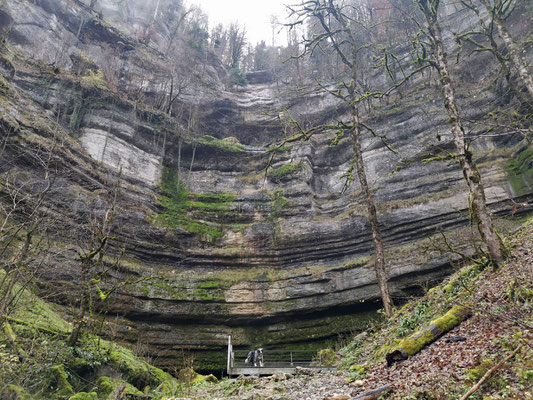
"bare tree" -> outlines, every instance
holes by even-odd
[[[442,30],[438,18],[440,0],[417,0],[418,5],[424,16],[427,28],[427,35],[433,47],[433,59],[426,60],[438,70],[444,104],[449,116],[449,120],[456,150],[456,156],[461,166],[464,177],[468,185],[470,193],[469,203],[472,217],[476,220],[479,232],[483,241],[487,246],[491,262],[496,266],[504,260],[506,251],[501,239],[496,232],[492,219],[487,207],[485,194],[480,174],[469,148],[469,143],[465,136],[465,132],[463,126],[448,65],[448,60],[442,36]]]
[[[501,73],[520,100],[525,103],[531,102],[533,98],[528,87],[529,96],[520,89],[520,81],[518,87],[513,80],[511,72],[512,70],[513,59],[506,55],[507,51],[498,44],[495,36],[493,19],[489,13],[489,20],[485,17],[477,5],[473,0],[461,0],[463,4],[476,15],[479,26],[470,31],[464,32],[456,35],[456,39],[461,46],[465,42],[472,44],[474,47],[473,53],[477,54],[478,52],[487,51],[491,53],[497,60],[501,67]],[[527,85],[529,73],[525,71],[526,78],[523,82]],[[518,71],[522,68],[519,66],[514,68]],[[519,55],[519,61],[524,62]],[[482,40],[483,36],[486,40]]]
[[[517,72],[520,78],[527,89],[531,100],[533,98],[533,79],[524,60],[520,54],[520,50],[509,31],[505,21],[513,10],[516,5],[516,0],[480,0],[488,13],[491,16],[493,24],[497,27],[499,34],[503,41],[509,52],[509,60]]]
[[[246,33],[245,29],[240,27],[237,23],[231,23],[228,32],[228,57],[227,62],[230,67],[233,68],[239,69],[242,56],[244,52],[246,41]]]
[[[24,354],[15,342],[15,337],[10,332],[8,317],[15,308],[23,290],[37,279],[50,252],[49,227],[53,222],[46,209],[45,205],[57,176],[55,152],[60,152],[61,144],[53,139],[50,143],[37,145],[36,147],[26,148],[18,144],[15,129],[2,126],[2,141],[0,149],[0,267],[3,271],[0,281],[0,324],[4,327],[6,335],[13,348],[18,354],[20,362],[24,359]],[[19,161],[22,159],[35,169],[30,178],[19,169]]]
[[[321,89],[338,98],[348,107],[351,115],[351,121],[344,123],[344,128],[350,131],[354,156],[352,162],[352,167],[356,172],[363,195],[371,230],[375,261],[375,270],[386,315],[391,317],[393,303],[390,295],[385,268],[385,259],[383,241],[380,228],[373,194],[369,185],[363,155],[361,139],[365,126],[362,122],[360,109],[362,102],[367,96],[367,92],[361,84],[363,79],[362,72],[365,68],[369,36],[365,27],[368,21],[366,11],[362,8],[337,4],[330,0],[308,0],[297,6],[292,8],[291,17],[296,19],[291,25],[296,26],[307,21],[314,26],[315,35],[309,37],[303,41],[304,51],[296,57],[300,57],[322,51],[326,48],[338,57],[348,72],[348,77],[340,82],[335,89],[331,89],[326,85],[318,83]]]
[[[71,346],[75,346],[83,329],[87,323],[87,314],[92,315],[93,309],[93,304],[95,296],[100,294],[99,288],[95,286],[105,275],[107,271],[118,266],[122,255],[121,251],[113,263],[107,265],[104,259],[108,250],[108,246],[109,242],[118,240],[116,236],[113,237],[115,228],[114,221],[120,188],[120,174],[117,182],[110,195],[111,197],[109,206],[103,215],[99,216],[94,216],[80,238],[81,242],[79,248],[75,250],[78,256],[80,275],[80,280],[79,301],[78,310],[74,319],[73,328],[68,341]]]
[[[186,9],[181,6],[173,13],[172,18],[170,29],[170,33],[169,40],[167,47],[165,51],[165,55],[168,55],[175,41],[178,36],[180,30],[185,24],[187,16],[194,10],[192,8]]]

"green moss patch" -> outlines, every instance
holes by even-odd
[[[275,145],[267,148],[266,152],[269,153],[279,153],[286,152],[290,150],[291,146],[287,145]]]
[[[320,366],[335,366],[339,362],[339,358],[335,352],[333,350],[328,348],[329,349],[323,349],[317,352],[317,360]]]
[[[271,214],[272,218],[277,218],[282,216],[285,210],[289,205],[290,204],[288,199],[287,198],[283,196],[283,190],[280,189],[275,191],[271,194],[272,202],[272,212]]]
[[[172,376],[162,370],[151,365],[136,355],[132,351],[84,332],[76,347],[71,347],[66,343],[71,329],[69,324],[58,315],[51,306],[39,299],[29,291],[16,286],[15,289],[20,291],[20,296],[15,313],[8,320],[13,329],[12,338],[23,348],[32,349],[25,359],[23,370],[18,359],[18,355],[8,343],[4,335],[0,335],[0,347],[1,379],[4,387],[0,393],[0,398],[30,399],[36,393],[38,398],[86,400],[103,398],[119,384],[126,386],[126,393],[141,395],[141,390],[148,386],[153,389],[166,382],[177,382]],[[96,382],[92,381],[104,367],[113,376],[121,376],[122,380],[102,377]],[[19,387],[13,384],[20,381],[21,373],[24,378],[24,387]],[[98,393],[84,391],[96,387]],[[153,394],[153,390],[147,393]]]
[[[103,72],[99,69],[96,70],[96,72],[90,69],[88,71],[88,75],[81,77],[81,82],[83,86],[88,87],[92,87],[104,90],[108,90],[108,88]]]
[[[288,163],[290,164],[285,164],[278,168],[269,170],[268,174],[269,178],[275,182],[277,182],[289,177],[297,173],[302,167],[301,163]]]
[[[103,376],[97,380],[96,385],[98,390],[98,394],[99,398],[107,398],[115,391],[117,387],[124,386],[124,391],[123,393],[127,395],[131,394],[135,395],[136,394],[142,395],[143,393],[134,386],[127,382],[123,380],[119,379],[113,379],[109,377]]]
[[[4,399],[27,400],[32,400],[32,398],[25,390],[25,389],[19,386],[11,384],[9,384],[4,387],[4,388],[0,390],[0,398]]]
[[[55,391],[55,395],[61,397],[68,397],[74,393],[72,386],[68,380],[67,374],[63,365],[55,365],[52,369],[53,374],[55,378],[57,390]]]
[[[482,378],[489,369],[493,367],[494,363],[493,361],[489,359],[484,359],[480,364],[473,368],[467,371],[467,375],[470,381],[474,383],[478,381]]]
[[[157,216],[156,220],[164,226],[168,228],[174,229],[179,227],[191,233],[197,234],[205,239],[217,239],[223,237],[223,232],[212,224],[206,222],[191,218],[188,213],[195,210],[199,210],[207,215],[211,212],[230,212],[236,196],[229,194],[206,194],[188,193],[186,189],[180,181],[177,169],[164,168],[160,185],[162,193],[158,200],[158,202],[162,210]]]
[[[143,388],[147,386],[156,387],[165,381],[174,379],[171,375],[158,368],[152,366],[144,361],[141,360],[132,353],[131,350],[116,346],[111,349],[110,354],[110,364],[122,373],[126,381],[138,388]]]
[[[395,350],[400,349],[404,351],[410,356],[414,355],[424,347],[435,340],[443,334],[459,324],[472,314],[468,309],[462,306],[454,305],[451,310],[441,317],[435,320],[431,321],[429,325],[405,339],[401,340]]]
[[[238,142],[237,138],[231,138],[219,139],[209,135],[205,135],[207,136],[202,137],[199,143],[204,146],[206,146],[219,151],[226,152],[243,152],[244,150],[242,144]]]
[[[95,392],[88,392],[90,393],[84,392],[80,392],[70,397],[68,400],[98,400],[99,398],[97,393]]]
[[[217,383],[218,379],[212,375],[202,375],[198,373],[191,368],[186,368],[179,371],[178,378],[179,381],[187,385],[196,385],[204,383]]]
[[[506,169],[508,173],[510,182],[515,196],[522,196],[533,192],[533,147],[529,146],[523,150],[515,157],[508,160],[506,164]]]

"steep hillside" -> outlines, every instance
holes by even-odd
[[[4,400],[18,400],[57,399],[86,400],[128,398],[133,399],[166,399],[185,392],[190,385],[218,381],[214,376],[204,376],[190,372],[188,385],[182,375],[179,380],[143,359],[140,348],[131,350],[100,338],[96,332],[87,332],[75,347],[70,346],[67,340],[72,330],[72,324],[61,317],[64,310],[57,306],[47,303],[19,285],[16,289],[21,293],[18,301],[16,312],[2,323],[2,334],[0,338],[0,398]],[[0,279],[5,279],[5,274],[1,273]]]
[[[375,316],[379,295],[371,255],[371,239],[359,188],[355,183],[343,192],[344,178],[353,154],[348,140],[341,138],[336,146],[330,145],[333,135],[325,132],[307,142],[285,146],[277,150],[267,173],[265,169],[284,132],[278,118],[286,111],[310,124],[340,119],[347,110],[323,95],[294,96],[290,86],[267,78],[252,80],[244,89],[231,86],[228,72],[214,55],[178,38],[180,52],[173,56],[167,51],[173,41],[168,21],[156,19],[146,2],[101,1],[98,13],[88,6],[89,0],[5,0],[0,7],[0,22],[7,41],[2,47],[0,105],[2,132],[2,199],[6,204],[17,190],[30,182],[34,195],[48,179],[51,184],[39,209],[45,214],[47,255],[38,266],[39,289],[58,303],[71,306],[79,305],[81,266],[79,253],[92,248],[90,241],[106,213],[113,208],[113,238],[105,249],[106,278],[100,286],[116,289],[105,304],[98,303],[108,317],[104,333],[125,345],[144,345],[159,365],[170,369],[183,364],[192,353],[197,369],[222,372],[228,333],[238,348],[257,346],[319,347],[345,333],[364,329]],[[374,191],[387,250],[386,256],[392,294],[400,298],[414,294],[451,274],[457,255],[446,251],[442,232],[461,253],[474,254],[468,215],[467,189],[458,165],[452,161],[424,163],[418,161],[439,148],[450,149],[451,136],[435,81],[421,75],[400,93],[381,103],[366,118],[376,131],[385,134],[397,153],[390,153],[382,141],[368,134],[364,139],[364,156]],[[533,202],[531,167],[533,152],[528,141],[517,135],[479,137],[471,146],[482,174],[491,211],[500,218],[512,214],[513,204]],[[473,137],[486,129],[475,124],[493,110],[493,100],[507,106],[506,99],[476,83],[493,79],[495,62],[487,54],[479,56],[474,66],[457,65],[453,71],[466,82],[458,92]],[[165,107],[174,85],[184,75],[188,81],[176,102]],[[469,20],[450,13],[445,23],[460,31],[468,28]],[[527,9],[512,27],[517,34],[529,32]],[[502,218],[497,223],[503,232],[514,230],[516,221]],[[190,60],[190,65],[176,71],[177,60]],[[14,220],[25,218],[23,209],[18,208]],[[149,38],[140,34],[146,25],[151,27]],[[518,215],[528,210],[528,206],[516,209]]]

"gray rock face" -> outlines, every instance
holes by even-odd
[[[330,147],[331,134],[317,135],[308,142],[279,149],[268,172],[264,173],[275,143],[283,136],[277,117],[284,108],[310,122],[341,119],[344,109],[326,96],[291,98],[264,72],[249,76],[251,85],[233,92],[224,91],[225,72],[213,57],[205,67],[205,81],[180,99],[182,104],[197,108],[201,135],[188,135],[181,120],[166,124],[163,113],[148,106],[159,96],[165,97],[171,65],[163,54],[168,38],[168,27],[158,22],[149,46],[140,43],[136,36],[159,13],[146,1],[128,2],[100,1],[96,10],[89,10],[83,1],[59,0],[6,0],[0,11],[0,24],[12,26],[8,43],[19,52],[61,68],[59,74],[49,70],[51,65],[19,62],[16,74],[10,82],[18,97],[0,106],[30,131],[19,139],[31,150],[31,137],[48,136],[51,128],[40,127],[40,120],[46,120],[66,137],[70,130],[77,140],[68,139],[60,149],[64,173],[58,181],[47,207],[68,226],[57,239],[58,247],[77,244],[77,232],[95,212],[102,214],[108,203],[99,196],[112,188],[118,171],[122,171],[121,198],[116,223],[120,243],[114,244],[127,250],[119,268],[110,271],[113,282],[145,277],[139,283],[121,288],[108,306],[108,331],[124,342],[145,344],[163,366],[177,364],[184,350],[194,352],[200,369],[222,370],[226,335],[232,333],[235,346],[273,346],[315,343],[363,327],[380,295],[372,266],[370,233],[357,183],[342,191],[353,153],[347,138]],[[403,101],[380,105],[375,114],[366,118],[377,132],[384,133],[397,152],[392,154],[380,140],[369,135],[364,138],[364,158],[380,215],[380,221],[387,248],[387,264],[392,294],[403,297],[447,275],[452,269],[449,253],[439,251],[439,230],[464,253],[473,254],[469,233],[467,190],[457,164],[413,162],[439,147],[451,150],[451,138],[438,91],[420,78],[409,88],[419,93]],[[504,168],[511,148],[520,154],[529,147],[517,147],[520,137],[475,140],[474,145],[491,209],[497,215],[509,214],[509,201],[516,193]],[[190,194],[177,221],[168,224],[160,183],[170,171],[178,175]],[[73,253],[52,259],[43,275],[51,282],[61,282],[75,298],[78,266]],[[460,92],[460,99],[469,121],[483,120],[495,94],[471,87]],[[88,65],[103,66],[112,54],[118,54],[120,73],[115,93],[101,86],[102,82],[88,72]],[[133,88],[144,95],[143,106],[122,95]],[[21,162],[12,168],[27,170],[38,168]],[[532,198],[525,182],[519,195]],[[489,77],[490,67],[479,71],[479,79]],[[23,115],[28,106],[35,119]],[[485,65],[493,63],[487,55]]]

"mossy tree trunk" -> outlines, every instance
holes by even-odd
[[[481,181],[481,176],[473,159],[468,147],[456,100],[451,78],[440,25],[438,21],[438,14],[439,0],[417,0],[427,22],[428,32],[433,42],[436,67],[440,74],[440,82],[444,104],[449,116],[449,120],[456,150],[456,156],[461,166],[464,177],[468,185],[470,194],[470,210],[472,217],[476,220],[479,233],[488,250],[490,259],[495,266],[504,260],[505,253],[504,246],[494,227],[492,219],[487,207],[483,185]]]
[[[342,13],[339,13],[338,21],[349,33],[351,49],[351,56],[349,60],[339,46],[335,45],[334,47],[344,64],[350,68],[351,76],[351,80],[348,86],[348,90],[347,103],[351,105],[352,126],[352,146],[354,153],[354,164],[363,195],[368,214],[368,219],[371,230],[373,247],[375,260],[375,272],[385,313],[390,318],[393,314],[393,302],[390,294],[385,266],[384,246],[378,220],[377,212],[373,195],[368,183],[361,142],[361,123],[359,113],[359,109],[360,97],[357,92],[359,77],[358,75],[361,68],[358,41],[355,35],[350,29],[350,25],[346,19],[342,17]],[[324,20],[322,18],[321,22],[324,27]],[[328,26],[325,30],[330,30]]]
[[[472,0],[464,0],[461,2],[474,12],[478,20],[479,24],[488,40],[490,48],[483,47],[477,40],[466,39],[469,41],[481,50],[490,50],[490,51],[498,61],[501,67],[501,73],[507,82],[509,86],[519,98],[522,102],[527,103],[531,101],[531,97],[526,93],[524,93],[512,78],[511,73],[511,66],[508,58],[502,51],[495,38],[493,26],[492,24],[487,25],[486,21],[482,15],[479,8],[474,3]],[[474,31],[458,35],[459,40],[466,38],[475,33]]]
[[[352,134],[352,144],[355,160],[355,166],[362,191],[364,195],[372,237],[375,260],[375,271],[385,312],[388,317],[392,316],[393,312],[393,305],[387,281],[388,280],[385,268],[385,261],[383,241],[378,221],[377,212],[373,196],[368,184],[366,171],[362,154],[361,137],[358,110],[356,106],[352,106],[353,127]]]
[[[323,46],[328,47],[332,54],[336,55],[339,63],[350,73],[349,77],[338,84],[338,90],[328,90],[327,85],[317,84],[321,89],[338,98],[351,110],[351,138],[354,155],[351,167],[355,169],[363,194],[363,200],[367,209],[369,223],[371,230],[373,247],[375,259],[375,271],[386,316],[392,316],[392,309],[393,303],[390,295],[385,267],[384,245],[378,222],[377,212],[372,192],[369,186],[363,156],[361,143],[362,125],[359,112],[359,105],[367,99],[372,90],[364,85],[364,71],[371,62],[367,52],[372,39],[369,35],[370,28],[366,26],[369,22],[366,18],[367,10],[364,6],[348,9],[330,0],[309,0],[292,10],[293,15],[299,20],[293,24],[307,23],[308,18],[312,19],[314,24],[321,27],[323,32],[308,39],[303,39],[304,54],[311,54],[318,49],[324,51]],[[340,129],[345,129],[348,123]]]

